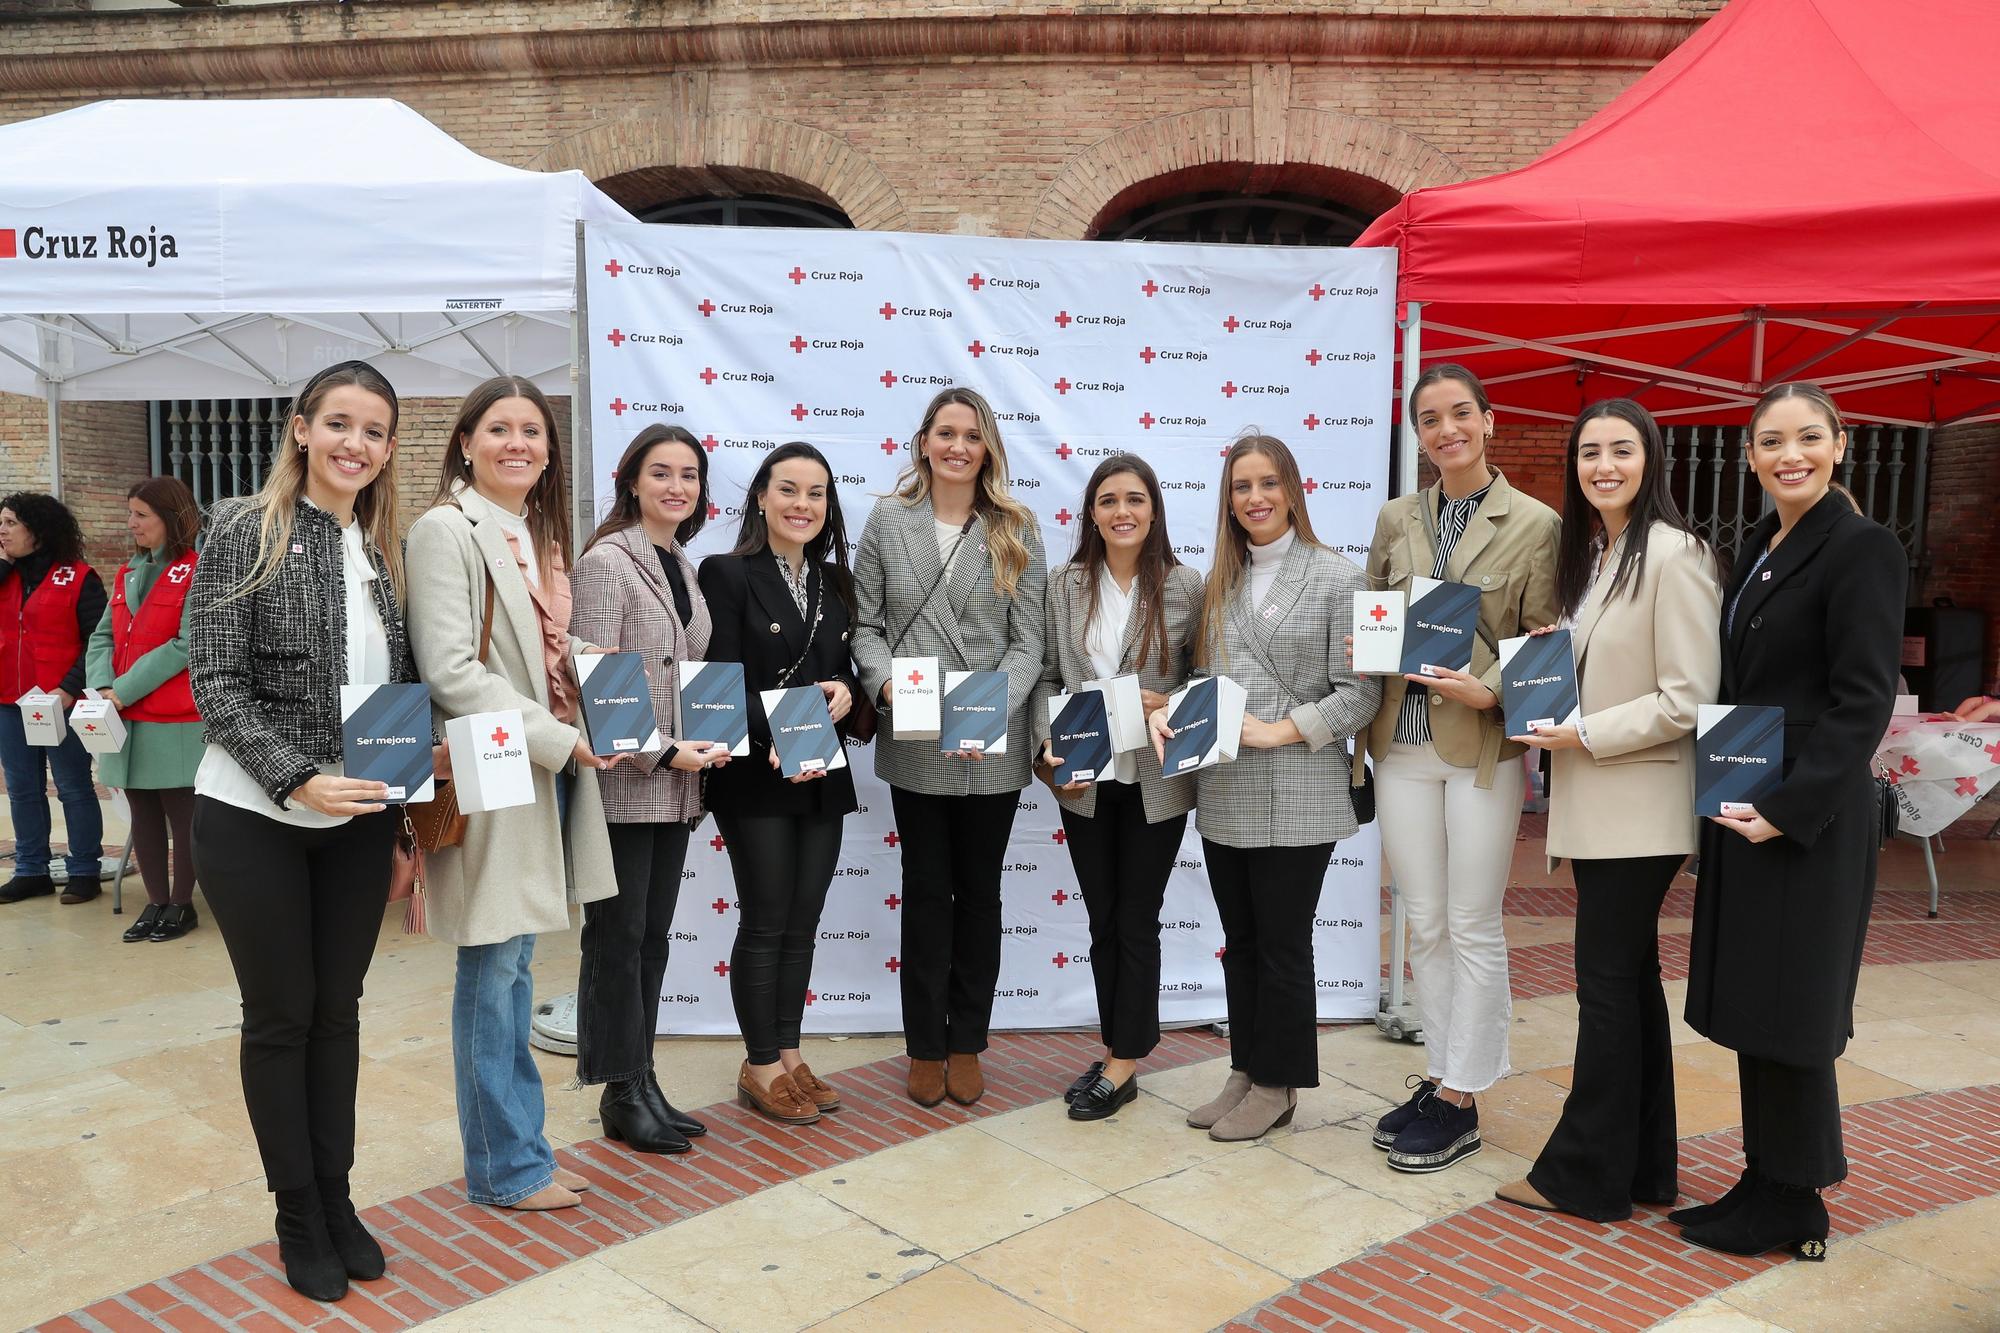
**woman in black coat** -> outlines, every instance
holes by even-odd
[[[1743,1255],[1789,1246],[1803,1259],[1824,1258],[1829,1218],[1818,1191],[1846,1177],[1834,1064],[1852,1032],[1852,1007],[1873,895],[1881,820],[1870,760],[1890,721],[1896,687],[1907,579],[1907,558],[1894,534],[1859,515],[1831,483],[1848,441],[1833,401],[1815,384],[1776,385],[1760,399],[1751,418],[1750,463],[1774,508],[1749,531],[1724,592],[1721,703],[1785,708],[1782,782],[1742,816],[1716,817],[1704,831],[1694,917],[1686,1018],[1699,1033],[1738,1052],[1746,1163],[1742,1178],[1718,1202],[1670,1213],[1692,1243]]]
[[[740,1101],[777,1122],[802,1126],[840,1107],[838,1094],[813,1074],[800,1055],[800,1029],[820,917],[838,857],[845,815],[857,809],[851,770],[846,767],[783,779],[778,772],[760,690],[818,685],[837,724],[849,715],[858,689],[848,648],[853,601],[845,532],[830,467],[817,448],[790,442],[769,452],[751,484],[736,548],[703,561],[698,578],[713,621],[708,659],[743,663],[749,718],[750,756],[708,773],[703,804],[715,815],[731,861],[741,914],[729,974],[732,999],[748,1052],[737,1082]]]

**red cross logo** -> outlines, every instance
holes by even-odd
[[[795,285],[801,285],[805,279],[806,275],[802,268],[796,266],[786,275],[793,281]]]
[[[967,281],[967,285],[976,292],[985,285],[985,281],[979,273],[975,272]]]
[[[883,900],[885,906],[893,911],[899,908],[902,903],[902,901],[899,895],[893,893]]]
[[[717,914],[725,914],[730,904],[726,898],[718,897],[711,906]]]
[[[1144,362],[1149,365],[1156,359],[1157,355],[1152,348],[1148,345],[1139,353],[1140,358]]]
[[[1062,310],[1054,318],[1054,322],[1065,329],[1073,322],[1073,317],[1069,316],[1066,310]]]
[[[1900,771],[1906,775],[1917,775],[1920,771],[1919,765],[1913,756],[1905,755],[1902,759]]]
[[[703,314],[705,318],[711,317],[717,308],[710,299],[705,297],[703,301],[696,308]]]
[[[1307,293],[1316,302],[1320,300],[1326,293],[1320,284],[1316,283]]]
[[[1060,970],[1064,968],[1069,960],[1067,955],[1062,952],[1058,952],[1051,960],[1055,967]]]
[[[898,957],[893,956],[883,964],[886,969],[893,973],[899,973],[901,965]]]
[[[1141,287],[1142,292],[1149,298],[1153,297],[1159,289],[1156,283],[1149,278]]]
[[[1990,758],[1995,764],[2000,764],[2000,741],[1996,741],[1995,743],[1983,748]]]
[[[40,722],[44,720],[44,713],[37,711],[30,715],[33,721]]]
[[[913,669],[908,678],[913,687],[919,687],[924,679],[920,670]]]
[[[889,302],[885,301],[883,305],[879,308],[879,312],[886,321],[892,319],[896,312],[893,304]]]
[[[729,964],[725,961],[718,961],[712,970],[717,976],[726,978],[730,970]]]
[[[1071,897],[1063,889],[1059,888],[1055,893],[1051,895],[1051,901],[1061,908]]]
[[[627,340],[626,336],[622,334],[621,330],[614,328],[607,336],[607,341],[611,343],[615,348],[622,347],[622,343]]]
[[[969,343],[967,350],[975,359],[981,356],[985,349],[983,345],[979,340],[975,339],[970,345]]]
[[[889,833],[883,836],[882,841],[892,848],[896,847],[900,841],[899,833],[892,829]]]
[[[1302,489],[1309,495],[1315,492],[1319,487],[1312,477],[1308,477],[1302,485]]]
[[[1301,423],[1310,431],[1315,430],[1321,420],[1315,415],[1308,415]]]
[[[893,454],[899,446],[893,437],[886,437],[880,446],[885,455]]]
[[[712,837],[709,844],[715,850],[719,852],[723,850],[726,846],[726,841],[719,833]]]
[[[1900,784],[1900,775],[1894,771],[1887,771],[1883,776],[1892,786]]]
[[[707,505],[707,518],[712,521],[720,517],[722,512],[718,506],[712,502]]]
[[[703,372],[700,373],[699,378],[707,385],[712,386],[718,377],[717,373],[713,371],[712,367],[705,367]]]
[[[1233,334],[1241,326],[1239,321],[1233,314],[1223,321],[1223,327],[1229,332]]]
[[[1059,828],[1052,833],[1052,838],[1057,844],[1061,845],[1066,844],[1066,830]]]
[[[816,993],[809,989],[806,994],[805,1003],[809,1006],[815,1003],[817,998]]]
[[[1214,957],[1220,960],[1225,956],[1226,951],[1226,947],[1219,947],[1214,952]]]
[[[1379,603],[1367,614],[1379,624],[1387,616],[1386,608]]]
[[[1966,796],[1978,796],[1978,783],[1976,778],[1969,776],[1957,778],[1955,786],[1956,794]]]
[[[1058,457],[1066,461],[1071,457],[1074,451],[1068,446],[1066,442],[1061,442],[1056,452]]]
[[[801,335],[795,335],[789,344],[796,354],[802,354],[808,345]]]
[[[623,412],[628,409],[621,397],[615,399],[608,405],[609,409],[616,415],[622,417]]]
[[[95,722],[86,722],[83,729],[87,732],[94,733],[98,730]]]
[[[712,433],[705,435],[701,443],[705,450],[712,454],[719,446],[717,439]]]
[[[186,582],[192,573],[192,566],[181,562],[168,570],[166,575],[169,581],[176,585]]]
[[[1149,411],[1140,417],[1139,421],[1143,428],[1149,430],[1156,420]]]
[[[790,413],[798,422],[803,420],[810,414],[802,403],[797,403]]]
[[[491,734],[491,739],[496,746],[504,747],[508,742],[510,737],[503,727],[496,726],[495,732]]]
[[[1309,351],[1305,358],[1311,366],[1316,367],[1324,358],[1315,348]]]
[[[879,378],[885,389],[889,388],[893,388],[897,381],[894,370],[886,370]]]
[[[1059,510],[1055,516],[1059,524],[1065,526],[1074,517],[1065,507]]]
[[[50,578],[52,584],[58,586],[65,586],[77,579],[77,569],[72,565],[65,565],[56,569]]]
[[[1221,390],[1226,398],[1232,399],[1238,390],[1232,381],[1226,381]]]
[[[604,271],[614,278],[618,277],[623,270],[623,267],[615,258],[604,266]]]
[[[1072,386],[1065,376],[1058,379],[1053,386],[1061,395],[1065,395]]]

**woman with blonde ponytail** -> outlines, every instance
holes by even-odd
[[[1000,868],[1031,758],[1026,708],[1043,669],[1045,566],[1038,525],[1032,513],[1009,493],[1006,455],[992,410],[980,393],[954,386],[934,396],[910,445],[910,460],[894,493],[877,501],[859,543],[854,575],[857,610],[852,646],[861,684],[888,709],[893,656],[935,656],[945,671],[1001,670],[1008,675],[1008,742],[1004,754],[941,753],[936,740],[894,740],[894,716],[876,739],[876,773],[890,785],[902,856],[903,935],[899,978],[910,1063],[908,1094],[921,1105],[935,1105],[946,1096],[968,1106],[984,1094],[979,1054],[985,1050],[1000,956]]]

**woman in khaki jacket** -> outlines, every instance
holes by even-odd
[[[1656,921],[1664,897],[1695,842],[1693,734],[1698,705],[1715,701],[1722,674],[1716,624],[1722,595],[1715,556],[1678,512],[1665,479],[1661,434],[1649,413],[1629,399],[1613,399],[1587,408],[1571,430],[1558,584],[1564,619],[1571,625],[1580,703],[1577,720],[1513,739],[1551,752],[1552,772],[1548,851],[1570,860],[1577,891],[1575,957],[1580,1015],[1574,1078],[1560,1121],[1527,1178],[1498,1190],[1501,1200],[1602,1222],[1628,1218],[1634,1202],[1671,1204],[1677,1193],[1677,1141],[1669,1021],[1659,970]]]
[[[1556,620],[1555,552],[1561,522],[1550,508],[1514,489],[1485,456],[1494,421],[1484,389],[1470,370],[1447,362],[1420,375],[1407,408],[1424,452],[1439,474],[1438,484],[1384,505],[1370,550],[1368,572],[1374,589],[1408,592],[1415,577],[1430,577],[1475,587],[1481,593],[1470,670],[1385,678],[1382,702],[1368,733],[1385,854],[1409,915],[1411,966],[1425,1029],[1427,1070],[1410,1100],[1378,1121],[1374,1143],[1389,1152],[1389,1166],[1404,1172],[1440,1171],[1480,1148],[1475,1096],[1507,1073],[1511,999],[1501,910],[1522,806],[1522,746],[1502,736],[1497,643]]]

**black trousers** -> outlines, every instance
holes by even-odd
[[[130,834],[149,904],[185,906],[191,904],[195,880],[191,831],[195,798],[193,788],[149,789],[132,788],[125,791],[131,812]]]
[[[781,1050],[797,1050],[820,919],[838,858],[844,823],[844,815],[722,815],[715,815],[730,858],[739,903],[739,925],[731,955],[729,981],[733,1005],[751,1064],[766,1065],[779,1061]]]
[[[1314,916],[1334,843],[1300,847],[1234,848],[1203,838],[1204,857],[1224,936],[1223,968],[1230,1032],[1231,1068],[1248,1074],[1256,1085],[1302,1088],[1318,1086],[1315,976],[1313,946]]]
[[[1658,948],[1658,911],[1686,856],[1669,856],[1571,861],[1579,901],[1574,925],[1579,1026],[1572,1086],[1555,1130],[1529,1174],[1530,1184],[1570,1212],[1601,1222],[1629,1218],[1634,1200],[1672,1201],[1677,1191],[1677,1140],[1670,1023],[1661,981]]]
[[[608,827],[617,895],[585,904],[578,991],[578,1080],[587,1085],[629,1079],[651,1068],[659,1005],[690,830],[686,823],[609,823]]]
[[[1834,1064],[1800,1066],[1739,1054],[1738,1061],[1746,1163],[1761,1175],[1777,1183],[1819,1189],[1841,1182],[1849,1174],[1840,1121],[1840,1108]]]
[[[390,809],[322,829],[296,827],[207,797],[196,797],[192,849],[204,894],[229,954],[242,997],[241,1072],[245,1101],[270,1190],[303,1188],[319,1177],[345,1177],[353,1165],[358,1071],[358,1002],[383,920],[399,813]]]
[[[1148,825],[1141,791],[1134,783],[1097,783],[1094,814],[1088,817],[1061,811],[1068,849],[1088,916],[1091,945],[1090,957],[1104,1046],[1114,1059],[1143,1060],[1159,1043],[1160,915],[1167,882],[1185,831],[1186,814]]]
[[[907,1052],[912,1059],[941,1060],[953,1053],[978,1053],[986,1050],[1001,953],[1001,869],[1019,800],[1016,791],[989,795],[933,796],[891,786],[892,805],[901,842],[903,915],[899,978]]]

